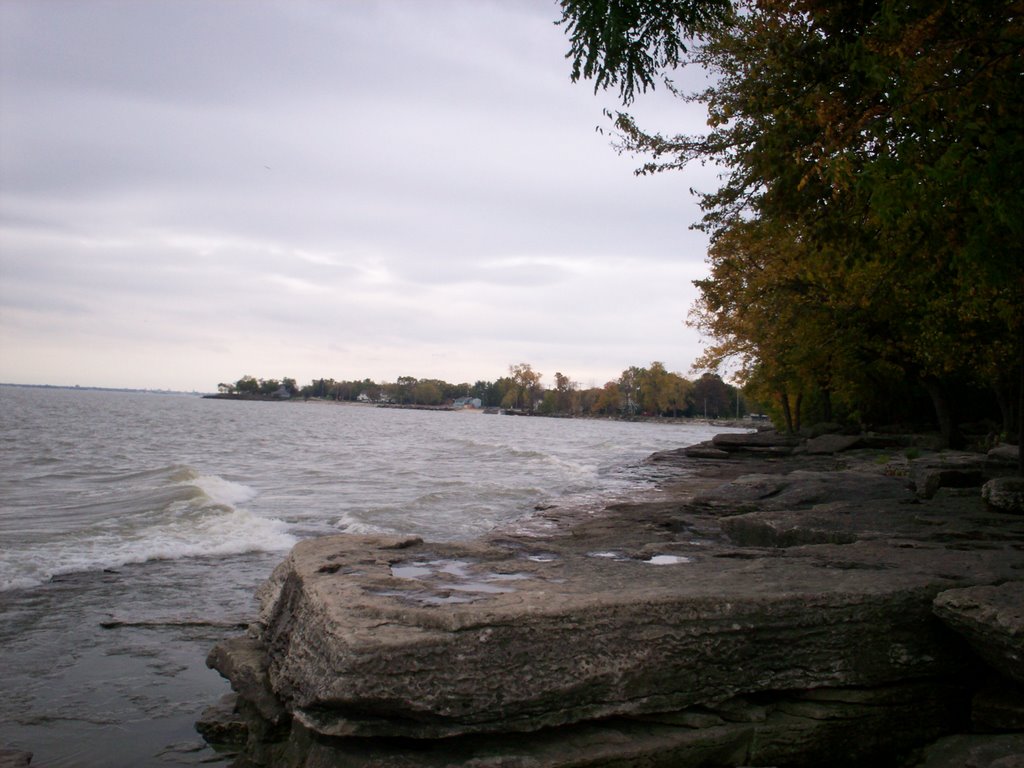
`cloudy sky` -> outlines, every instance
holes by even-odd
[[[588,386],[616,378],[625,367],[659,361],[685,374],[700,351],[698,335],[683,324],[695,294],[690,282],[705,274],[705,238],[687,228],[699,216],[689,189],[714,187],[710,170],[635,178],[641,159],[617,154],[596,127],[608,125],[601,109],[618,107],[614,93],[594,93],[591,83],[571,83],[557,0],[118,0],[0,0],[0,382],[210,390],[239,376],[392,380],[403,375],[470,381],[506,376],[509,364],[527,361],[551,383],[557,370]],[[659,89],[630,108],[644,126],[671,132],[702,130],[703,114]]]

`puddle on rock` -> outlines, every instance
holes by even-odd
[[[397,563],[390,566],[393,577],[424,583],[425,591],[391,591],[387,593],[428,604],[447,604],[473,601],[475,595],[502,594],[516,591],[508,582],[533,578],[527,573],[498,573],[475,567],[473,561],[439,559],[435,560],[420,560],[409,563]],[[461,593],[466,596],[453,596],[451,592]]]
[[[657,565],[668,565],[693,562],[690,558],[684,556],[670,555],[656,555],[642,562]]]

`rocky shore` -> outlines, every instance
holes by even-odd
[[[451,766],[555,768],[574,766],[891,766],[1005,768],[1024,765],[1024,517],[1014,449],[981,454],[925,452],[912,460],[890,440],[829,435],[809,440],[761,433],[718,436],[712,443],[650,457],[662,480],[660,491],[594,514],[558,506],[538,513],[530,529],[457,544],[430,543],[414,537],[337,536],[301,541],[260,590],[261,614],[244,635],[214,647],[207,662],[229,680],[235,693],[208,711],[196,726],[209,742],[236,754],[236,766]]]

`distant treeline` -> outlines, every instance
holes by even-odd
[[[747,414],[748,408],[742,394],[715,374],[707,373],[692,381],[667,370],[663,363],[655,361],[646,367],[630,366],[618,378],[599,387],[583,388],[568,376],[557,371],[550,387],[544,383],[542,374],[527,363],[511,364],[508,375],[493,381],[478,380],[474,383],[451,383],[441,380],[401,376],[394,382],[375,382],[369,379],[355,380],[315,379],[301,388],[293,378],[265,379],[244,375],[236,382],[218,384],[218,391],[224,395],[279,397],[426,406],[449,405],[461,398],[478,399],[484,408],[501,408],[545,415],[614,416],[653,416],[715,418],[737,417]]]

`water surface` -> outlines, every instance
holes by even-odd
[[[453,540],[528,525],[535,508],[555,504],[595,510],[611,499],[630,497],[653,486],[657,478],[641,461],[652,452],[700,442],[721,429],[695,425],[531,418],[373,408],[322,403],[235,402],[180,396],[0,386],[0,669],[0,744],[35,751],[34,765],[62,767],[208,765],[217,758],[193,731],[199,713],[229,689],[203,662],[208,649],[254,615],[253,590],[300,538],[337,533],[414,533],[433,540]]]

